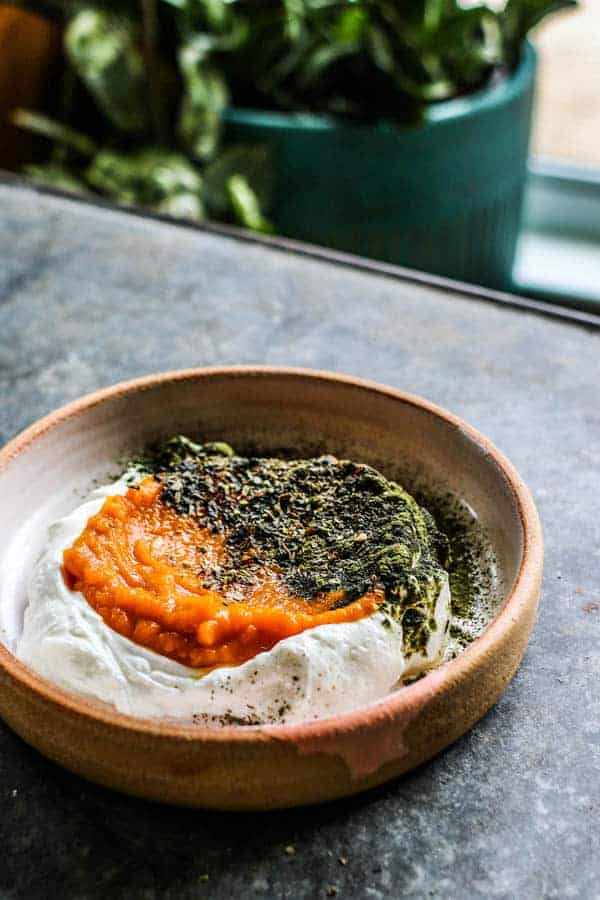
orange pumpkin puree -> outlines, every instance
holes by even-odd
[[[341,596],[337,591],[306,600],[290,595],[275,571],[265,571],[260,583],[224,594],[202,587],[206,573],[220,561],[226,538],[201,527],[194,519],[182,517],[160,501],[161,484],[151,476],[122,496],[108,496],[99,512],[88,520],[85,529],[63,556],[65,580],[70,589],[81,592],[107,625],[131,640],[185,665],[201,668],[239,664],[272,647],[282,639],[319,625],[353,621],[372,613],[383,601],[383,594],[374,590],[345,606],[332,609]]]

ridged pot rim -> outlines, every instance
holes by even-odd
[[[267,131],[332,132],[357,131],[399,135],[421,133],[443,123],[452,122],[456,123],[498,110],[523,94],[532,84],[536,68],[537,54],[531,43],[526,41],[518,64],[509,77],[503,78],[496,83],[460,97],[424,105],[423,121],[415,125],[401,125],[385,119],[375,123],[361,123],[329,115],[300,112],[287,112],[246,107],[229,107],[224,114],[225,124],[247,126]]]

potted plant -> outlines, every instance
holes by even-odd
[[[55,93],[52,118],[22,109],[12,113],[15,123],[51,139],[51,159],[28,170],[30,174],[63,187],[99,192],[116,200],[198,220],[208,216],[282,234],[445,275],[503,287],[509,285],[524,186],[536,55],[525,39],[529,30],[548,12],[572,4],[571,0],[511,0],[475,5],[469,0],[150,0],[122,0],[104,7],[70,4],[62,9],[66,66],[61,91]]]

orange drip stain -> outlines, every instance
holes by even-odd
[[[271,649],[278,641],[319,625],[355,621],[372,613],[383,601],[381,592],[370,592],[344,607],[333,609],[340,593],[331,593],[307,600],[290,595],[274,571],[265,571],[260,582],[250,588],[240,585],[229,596],[203,587],[206,575],[223,557],[226,538],[204,529],[194,519],[182,517],[160,500],[161,484],[153,478],[146,478],[138,488],[130,488],[124,496],[108,496],[98,514],[90,518],[81,534],[63,555],[65,582],[70,589],[81,592],[107,625],[133,641],[185,665],[200,668],[240,664],[260,652]]]

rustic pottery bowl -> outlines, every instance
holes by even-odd
[[[513,675],[523,655],[536,612],[543,560],[541,528],[531,495],[512,466],[488,440],[458,418],[415,396],[360,380],[304,370],[236,367],[161,374],[110,387],[65,406],[27,429],[0,452],[0,605],[17,609],[8,630],[18,630],[24,604],[26,579],[44,543],[46,525],[78,504],[94,480],[114,476],[119,458],[153,439],[180,431],[230,441],[235,447],[257,447],[262,453],[293,447],[300,454],[328,451],[378,465],[390,476],[424,480],[459,494],[476,512],[490,538],[504,582],[500,613],[468,649],[424,678],[373,705],[345,715],[306,724],[207,729],[132,718],[62,691],[21,664],[3,643],[0,647],[0,714],[19,735],[51,759],[89,779],[127,793],[176,804],[233,810],[278,808],[332,799],[373,787],[424,762],[460,736],[490,708]]]

